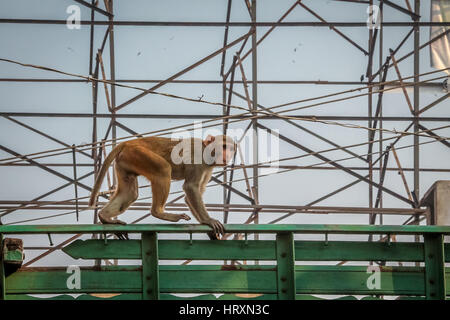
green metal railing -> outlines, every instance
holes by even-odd
[[[91,299],[93,294],[115,294],[114,299],[175,299],[177,293],[223,293],[226,300],[247,297],[267,299],[293,299],[312,298],[311,294],[354,295],[378,296],[391,295],[422,299],[445,299],[450,293],[446,285],[450,277],[450,269],[445,269],[445,262],[450,262],[450,244],[444,244],[444,235],[450,235],[450,227],[434,226],[317,225],[225,225],[227,232],[246,234],[261,233],[276,234],[276,240],[238,240],[215,241],[207,240],[192,240],[189,234],[209,232],[210,228],[202,225],[178,224],[158,224],[154,225],[20,225],[0,226],[0,234],[4,237],[10,234],[103,234],[121,232],[141,235],[141,240],[76,240],[62,250],[74,259],[107,259],[142,260],[141,265],[88,267],[79,267],[80,288],[68,288],[67,281],[70,275],[65,267],[23,267],[5,278],[3,260],[0,266],[0,286],[2,299],[28,299],[30,294],[84,294],[80,298]],[[423,235],[423,242],[408,242],[328,241],[329,234],[362,235],[379,234],[390,240],[390,235]],[[408,266],[378,266],[374,272],[366,266],[327,265],[300,265],[295,261],[366,261],[389,262],[424,262],[424,267]],[[270,265],[160,265],[159,260],[188,260],[256,260],[277,262]],[[294,240],[294,234],[324,234],[323,241],[304,241]],[[176,233],[188,235],[186,240],[157,240],[160,233]],[[378,277],[373,285],[369,285],[370,277]],[[212,294],[198,298],[215,298]],[[58,298],[72,298],[66,295]]]

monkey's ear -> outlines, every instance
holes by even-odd
[[[203,139],[203,143],[205,147],[206,146],[215,141],[215,137],[211,135],[208,135],[204,141]]]

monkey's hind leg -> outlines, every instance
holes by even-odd
[[[135,146],[131,152],[127,152],[123,151],[121,155],[120,162],[127,171],[136,173],[136,175],[141,175],[147,178],[150,182],[152,186],[152,195],[153,193],[151,214],[157,218],[175,222],[181,219],[187,220],[191,219],[187,214],[177,214],[164,212],[164,206],[169,195],[170,185],[172,170],[170,163],[156,153],[145,147],[139,146]]]
[[[164,211],[165,209],[164,207],[167,200],[170,188],[171,178],[170,180],[170,176],[165,176],[151,177],[152,199],[152,203],[151,214],[157,218],[173,222],[176,222],[182,219],[187,220],[192,219],[186,214],[180,214],[168,213]]]
[[[138,195],[138,188],[137,179],[136,175],[128,174],[116,164],[116,174],[118,183],[117,188],[114,194],[106,206],[100,211],[98,215],[101,222],[105,224],[120,224],[125,225],[126,223],[118,219],[113,219],[122,213],[137,199]]]
[[[182,219],[186,220],[190,220],[189,216],[185,214],[178,214],[168,213],[163,210],[169,194],[171,179],[171,166],[164,158],[146,148],[140,147],[136,147],[133,151],[133,159],[127,159],[126,167],[131,171],[144,176],[150,181],[152,192],[152,203],[151,214],[159,219],[176,222]],[[124,164],[126,159],[124,157]]]

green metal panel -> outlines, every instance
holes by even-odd
[[[75,240],[61,250],[75,259],[132,259],[141,259],[141,240],[129,240],[125,241],[121,240],[106,240],[108,241],[100,240],[91,239],[87,240]]]
[[[295,261],[294,240],[293,233],[281,233],[277,234],[276,243],[277,271],[277,285],[278,299],[283,300],[295,300],[296,291],[295,270]]]
[[[228,268],[220,266],[160,266],[159,279],[161,293],[246,293],[250,292],[259,293],[276,293],[276,274],[274,266],[261,266],[249,267],[239,266]],[[8,294],[68,293],[81,293],[85,292],[100,293],[142,293],[142,268],[133,266],[121,266],[116,268],[104,267],[97,270],[90,268],[81,268],[81,289],[67,289],[66,282],[69,276],[64,268],[30,268],[22,269],[9,276],[6,280]]]
[[[110,240],[106,243],[101,240],[76,241],[63,251],[76,258],[93,259],[99,258],[142,259],[143,266],[123,266],[92,268],[81,268],[81,289],[68,289],[66,282],[71,275],[63,268],[23,268],[6,278],[6,298],[24,294],[53,293],[122,293],[124,299],[133,297],[157,299],[160,291],[165,299],[169,293],[245,293],[264,294],[283,299],[300,299],[302,294],[375,295],[403,295],[442,299],[450,293],[445,284],[450,278],[450,272],[445,273],[444,261],[450,261],[450,245],[443,243],[442,234],[450,234],[450,227],[430,226],[374,226],[334,225],[226,225],[227,232],[238,232],[277,233],[277,241],[219,241],[157,240],[156,232],[167,233],[209,232],[209,226],[168,224],[164,225],[144,225],[120,226],[98,225],[26,226],[0,226],[0,233],[68,233],[117,232],[142,233],[142,240]],[[327,241],[293,241],[293,233],[424,234],[425,243],[398,243]],[[378,260],[383,261],[426,261],[426,268],[403,267],[381,267],[379,271],[379,288],[369,288],[367,280],[372,274],[367,272],[367,267],[331,266],[295,266],[295,259],[301,261],[337,261],[341,260],[360,261]],[[277,266],[158,266],[158,259],[245,260],[277,260]],[[4,273],[0,268],[0,286]],[[91,299],[88,294],[81,299]]]
[[[32,268],[20,269],[6,278],[6,292],[9,294],[28,294],[51,293],[81,293],[85,292],[98,293],[141,293],[142,285],[141,268],[136,266],[122,266],[115,269],[101,267],[96,269],[92,268],[80,268],[81,285],[81,289],[68,289],[67,285],[67,281],[71,274],[66,273],[67,268]]]
[[[425,278],[426,298],[434,300],[438,299],[441,300],[445,300],[446,290],[445,268],[443,235],[440,234],[424,235],[425,261],[426,276]]]
[[[375,295],[425,295],[424,280],[424,272],[423,268],[409,267],[379,267],[379,288],[371,288],[367,283],[372,273],[368,271],[368,267],[362,266],[296,266],[295,270],[297,294],[336,294]]]
[[[334,234],[431,234],[435,233],[450,234],[450,226],[434,226],[403,225],[399,226],[381,225],[338,225],[316,224],[270,224],[266,225],[262,224],[225,224],[226,231],[230,233],[269,233],[290,232],[308,234],[317,234],[325,233]],[[203,233],[211,231],[210,227],[204,225],[194,224],[144,224],[112,225],[89,224],[87,225],[0,225],[0,233],[8,234],[57,233],[69,234],[80,233],[115,233],[119,232],[138,233],[147,232],[170,233]]]
[[[276,270],[274,266],[253,266],[249,265],[245,266],[205,266],[187,265],[185,266],[160,266],[160,274],[161,292],[168,293],[267,293],[276,293]]]
[[[3,255],[3,234],[0,233],[0,300],[5,300],[6,291],[5,276],[4,258]]]
[[[141,242],[142,270],[142,298],[145,300],[159,300],[159,278],[158,255],[158,244],[157,233],[152,232],[150,233],[143,233]]]
[[[296,294],[338,294],[347,295],[351,294],[364,295],[368,294],[393,295],[425,295],[425,273],[424,268],[409,267],[381,267],[381,285],[379,290],[369,290],[366,284],[368,278],[367,267],[351,266],[295,266]],[[252,293],[277,294],[277,274],[275,266],[214,266],[169,266],[161,265],[159,275],[160,293]],[[6,278],[7,294],[71,293],[142,293],[142,272],[140,267],[132,266],[117,266],[119,267],[81,268],[81,289],[67,289],[66,282],[69,275],[64,268],[23,268]],[[450,270],[447,270],[446,279],[450,280]],[[450,295],[450,290],[447,288],[447,295]]]
[[[295,241],[295,257],[296,261],[342,261],[340,260],[352,261],[424,261],[423,243],[405,243],[393,242],[389,244],[382,242],[375,242],[335,241]]]
[[[378,242],[330,241],[295,241],[295,256],[297,261],[337,261],[341,260],[356,261],[424,261],[424,252],[423,243],[404,243],[394,242],[390,244]],[[275,241],[263,240],[247,240],[231,240],[216,242],[205,240],[159,240],[158,245],[159,259],[176,260],[190,259],[195,260],[275,260]],[[63,251],[75,259],[81,258],[86,259],[141,259],[141,249],[140,240],[132,240],[126,241],[109,239],[106,244],[103,240],[77,240],[65,247]],[[446,245],[446,259],[450,259],[450,248]]]
[[[193,240],[192,242],[188,240],[158,240],[158,252],[160,260],[186,260],[186,259],[199,260],[275,260],[275,241],[258,241],[250,240],[247,242],[239,240],[231,240],[215,242],[207,240]],[[140,240],[130,240],[126,241],[118,240],[108,240],[106,244],[103,240],[90,240],[76,240],[63,249],[65,253],[76,259],[80,258],[87,259],[141,259],[141,244]]]
[[[159,247],[160,253],[160,259],[175,260],[181,259],[204,260],[275,260],[275,241],[259,240],[250,240],[246,241],[242,240],[213,241],[207,240],[194,240],[191,242],[187,240],[162,240]]]

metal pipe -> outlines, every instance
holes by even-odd
[[[338,27],[367,27],[367,22],[320,22],[316,21],[310,22],[301,21],[291,22],[231,22],[204,22],[160,21],[136,21],[124,20],[120,21],[116,20],[111,23],[115,26],[145,26],[149,27],[153,26],[158,27],[164,26],[168,27],[172,26],[175,27],[227,27],[270,27],[274,26],[281,27]],[[51,19],[24,19],[4,18],[0,20],[0,24],[45,24],[66,25],[67,21],[65,20]],[[400,27],[411,26],[426,27],[435,26],[448,27],[450,26],[450,22],[383,22],[383,27]],[[81,20],[79,25],[109,25],[109,21],[99,21]]]

